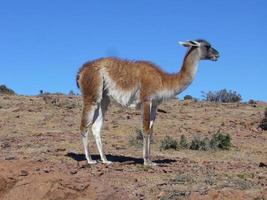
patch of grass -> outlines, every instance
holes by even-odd
[[[178,148],[178,144],[176,140],[169,136],[165,136],[165,138],[161,141],[160,150],[176,149],[175,150]]]
[[[172,191],[170,192],[166,195],[159,199],[164,200],[173,200],[180,199],[178,200],[182,199],[180,200],[184,199],[188,199],[191,193],[191,191]]]
[[[190,100],[196,102],[198,101],[198,99],[191,96],[191,95],[188,95],[184,96],[184,98],[185,102],[186,100]]]
[[[139,147],[139,148],[143,146],[143,137],[142,130],[138,128],[135,128],[134,134],[131,136],[130,135],[129,144],[132,146]]]
[[[194,150],[206,151],[210,149],[210,144],[209,146],[210,142],[208,138],[206,138],[202,139],[198,137],[194,137],[189,147],[189,149]]]
[[[211,175],[207,175],[204,180],[204,182],[208,185],[214,185],[216,182],[216,178],[215,177]]]
[[[181,135],[179,143],[179,147],[183,149],[187,149],[189,144],[188,143],[186,138],[185,135]]]
[[[239,94],[235,91],[230,91],[232,90],[227,91],[226,89],[222,89],[222,90],[212,92],[210,91],[206,93],[205,92],[201,92],[204,94],[202,95],[206,101],[217,102],[227,103],[234,102],[240,102],[242,99],[241,95]]]
[[[241,179],[246,180],[248,176],[248,174],[244,173],[240,173],[242,174],[237,174],[237,177]]]
[[[229,134],[219,133],[217,133],[212,135],[211,139],[207,138],[208,137],[202,138],[198,137],[194,137],[191,142],[187,142],[186,136],[182,135],[178,144],[176,140],[169,136],[167,136],[161,141],[160,150],[175,149],[175,150],[182,149],[186,149],[203,151],[214,150],[228,150],[231,146],[231,138]]]
[[[239,177],[238,178],[230,176],[230,177],[227,178],[222,184],[218,185],[218,187],[223,188],[227,187],[228,188],[236,189],[241,190],[246,190],[250,188],[254,185],[252,181],[244,179],[243,179]]]
[[[171,180],[174,182],[178,184],[180,184],[193,183],[194,181],[193,177],[187,174],[180,174],[182,175],[177,175],[174,180]]]
[[[252,99],[251,98],[248,102],[248,104],[252,106],[253,107],[257,107],[257,101],[256,101]]]
[[[1,94],[10,95],[15,95],[16,94],[13,90],[9,88],[5,85],[0,85],[0,96]]]
[[[185,97],[184,95],[184,100],[193,100],[193,97],[190,95],[186,95]]]
[[[267,130],[267,108],[265,108],[264,117],[261,122],[259,126],[262,130]]]
[[[146,172],[150,170],[150,169],[154,169],[150,166],[149,166],[141,164],[141,165],[138,166],[139,170],[142,171],[146,171]]]
[[[210,148],[215,150],[217,149],[228,150],[230,148],[231,144],[231,138],[229,134],[217,133],[213,135],[210,141]]]

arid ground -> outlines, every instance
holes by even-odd
[[[81,97],[75,96],[0,96],[0,199],[7,200],[43,200],[104,199],[160,199],[164,200],[171,199],[253,199],[258,200],[267,199],[267,132],[258,129],[259,123],[263,117],[264,110],[267,104],[258,102],[255,106],[243,103],[233,103],[221,104],[202,101],[196,102],[188,100],[184,101],[172,100],[163,104],[159,107],[168,113],[159,112],[154,129],[154,135],[152,147],[152,158],[158,165],[151,168],[142,166],[142,147],[129,144],[129,140],[134,137],[141,124],[139,111],[126,109],[112,104],[106,116],[102,137],[106,154],[109,160],[113,161],[113,165],[98,164],[91,166],[86,165],[79,129],[82,104]],[[179,150],[171,150],[161,151],[159,147],[162,140],[167,134],[178,141],[183,133],[189,140],[197,135],[201,137],[210,137],[218,131],[230,134],[232,139],[232,147],[228,150],[209,151]],[[90,148],[94,158],[99,160],[98,154],[94,140],[90,137]]]

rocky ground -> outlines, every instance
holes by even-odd
[[[130,145],[129,141],[136,133],[140,124],[140,111],[128,110],[112,104],[106,116],[103,131],[103,139],[105,151],[109,160],[113,161],[112,165],[97,164],[92,166],[87,165],[84,157],[79,130],[79,123],[82,104],[81,98],[76,96],[45,96],[40,97],[10,96],[0,96],[0,199],[7,200],[26,200],[47,199],[60,200],[71,199],[159,199],[163,200],[186,199],[267,199],[267,132],[257,128],[263,116],[264,110],[267,104],[261,103],[254,105],[234,103],[228,104],[220,104],[205,102],[184,101],[172,100],[163,104],[159,107],[168,113],[158,112],[158,116],[155,126],[154,142],[152,146],[152,153],[153,159],[158,165],[151,168],[142,166],[142,147],[135,145]],[[159,147],[162,139],[167,135],[178,140],[183,133],[189,140],[196,135],[210,137],[218,131],[231,134],[233,146],[228,150],[216,151],[171,150],[161,151]],[[90,137],[91,151],[94,159],[99,159],[95,144],[92,137]]]

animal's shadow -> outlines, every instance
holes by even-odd
[[[108,154],[106,156],[109,161],[122,163],[133,164],[143,164],[143,159],[141,158],[136,158],[127,156],[115,155]],[[65,155],[65,156],[69,157],[79,162],[80,161],[85,161],[86,159],[84,154],[79,154],[72,152],[70,152]],[[152,161],[158,164],[166,164],[176,162],[176,160],[170,159],[157,159],[159,160],[154,160]],[[100,156],[98,155],[91,155],[92,159],[95,160],[100,160]]]

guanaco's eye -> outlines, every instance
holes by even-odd
[[[206,46],[207,50],[208,50],[212,47],[209,45]]]

